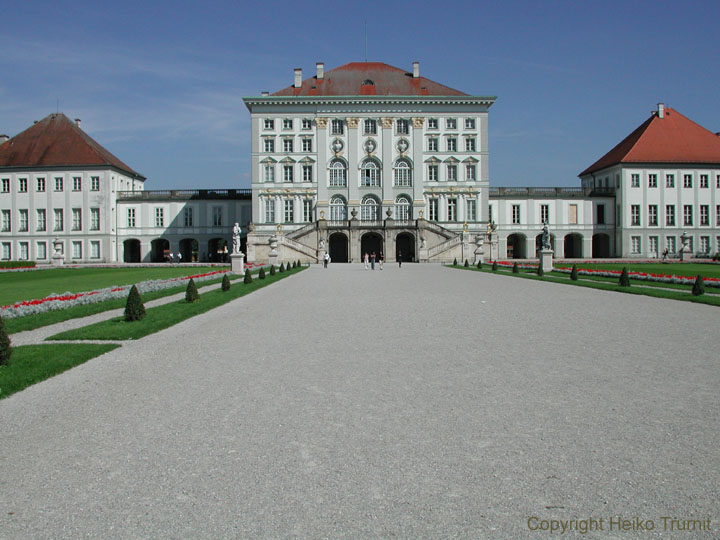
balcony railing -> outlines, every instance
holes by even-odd
[[[251,199],[251,189],[214,189],[212,190],[154,190],[132,191],[119,191],[117,194],[117,200],[133,201],[138,200],[202,200],[225,199]]]
[[[605,187],[493,187],[489,188],[489,197],[494,198],[536,197],[539,198],[579,198],[594,195],[614,195],[615,188]]]

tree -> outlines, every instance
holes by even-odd
[[[692,290],[692,294],[695,296],[699,296],[704,294],[705,292],[705,288],[703,279],[701,275],[698,275],[694,283]]]
[[[193,279],[191,278],[188,283],[185,296],[185,301],[189,303],[193,303],[199,301],[199,294],[195,283]]]
[[[12,351],[11,341],[3,321],[0,316],[0,366],[5,365],[9,365]]]
[[[282,262],[279,268],[279,273],[283,273],[285,270],[284,264]]]
[[[145,317],[146,312],[137,287],[133,285],[129,293],[124,314],[125,321],[131,322],[140,320]]]
[[[464,267],[468,268],[466,267],[469,267],[469,263],[467,259],[465,259],[464,266]]]
[[[252,283],[253,280],[250,271],[250,269],[246,269],[244,276],[244,281],[243,279],[244,284],[248,284]]]
[[[221,286],[221,290],[225,292],[229,291],[231,287],[231,283],[227,274],[225,274],[223,278]]]
[[[297,263],[297,265],[296,265],[299,269],[302,265],[302,264],[300,260],[298,258]]]
[[[274,265],[271,265],[269,272],[269,275],[272,276],[276,273]]]
[[[457,258],[454,258],[453,265],[453,266],[457,266],[458,265]]]
[[[260,279],[265,279],[266,275],[264,269],[265,268],[261,268],[259,272],[258,277]]]
[[[623,267],[623,269],[621,275],[619,279],[619,285],[623,287],[629,287],[630,283],[628,274],[627,267]]]
[[[574,281],[578,280],[578,271],[576,263],[575,265],[574,263],[571,272],[570,279]]]
[[[477,268],[480,269],[482,268],[482,263],[483,262],[479,261],[477,263]]]
[[[515,263],[514,261],[512,269],[512,273],[517,274],[519,273],[519,268],[516,261]]]

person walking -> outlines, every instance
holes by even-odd
[[[375,267],[376,257],[375,251],[374,253],[373,251],[370,257],[371,261],[371,268],[374,272]]]
[[[381,271],[383,269],[384,259],[385,258],[383,253],[382,250],[379,254],[379,267]]]
[[[177,258],[177,262],[178,264],[182,263],[182,253],[180,252],[178,252]]]
[[[368,268],[369,260],[369,256],[367,252],[366,251],[363,258],[364,262],[364,269],[367,270]]]
[[[324,264],[324,268],[326,269],[328,268],[328,264],[330,257],[329,258],[329,253],[326,252],[323,259]]]
[[[402,266],[402,251],[398,251],[397,258],[398,264],[400,269]]]

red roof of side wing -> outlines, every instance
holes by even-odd
[[[137,177],[144,178],[90,137],[65,115],[60,112],[48,116],[6,142],[0,145],[0,167],[58,167],[81,166],[110,166]]]
[[[323,79],[319,79],[315,76],[303,80],[300,88],[288,87],[272,94],[274,96],[343,96],[366,95],[433,96],[465,96],[466,94],[423,77],[414,78],[413,74],[381,62],[352,62],[325,72]]]
[[[579,175],[583,176],[620,163],[720,163],[720,137],[689,119],[671,108],[666,108],[662,119],[655,113],[615,147]]]

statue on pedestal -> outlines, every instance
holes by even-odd
[[[240,253],[241,240],[240,235],[241,237],[241,228],[237,222],[233,225],[232,234],[232,253]]]
[[[541,248],[544,250],[551,250],[549,230],[548,224],[546,219],[543,224],[541,242]]]

